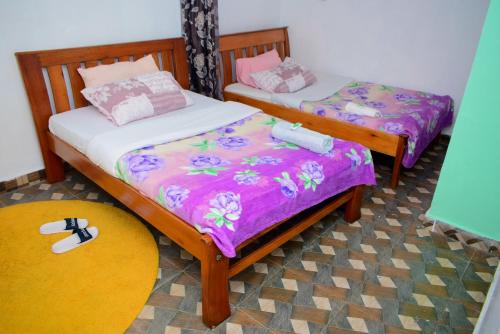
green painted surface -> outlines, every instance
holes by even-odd
[[[477,52],[458,118],[455,126],[448,151],[428,216],[433,218],[488,238],[500,240],[500,0],[491,0],[490,5]]]

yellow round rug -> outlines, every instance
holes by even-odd
[[[138,315],[148,298],[156,278],[158,265],[158,250],[154,239],[146,227],[132,215],[108,205],[81,201],[49,201],[15,205],[0,209],[0,333],[123,333]],[[51,244],[70,235],[67,231],[46,236],[39,233],[39,227],[44,223],[60,220],[66,217],[88,218],[89,226],[96,226],[100,232],[95,240],[63,254],[54,254],[51,250]]]

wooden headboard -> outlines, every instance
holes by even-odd
[[[236,59],[244,57],[250,57],[258,55],[276,48],[279,54],[282,59],[290,55],[290,51],[287,27],[278,28],[247,32],[224,35],[220,37],[221,67],[223,82],[223,87],[235,82],[236,80],[234,72]]]
[[[58,113],[89,105],[80,92],[84,88],[84,84],[77,70],[80,66],[88,68],[101,64],[109,64],[119,61],[136,60],[149,54],[153,56],[160,69],[172,72],[182,87],[189,89],[188,68],[184,38],[165,39],[106,45],[62,49],[24,52],[16,53],[21,72],[28,97],[45,165],[48,166],[54,157],[48,149],[47,135],[49,117],[54,113]]]

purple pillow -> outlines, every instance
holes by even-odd
[[[278,66],[270,70],[252,73],[251,76],[255,82],[257,87],[268,92],[275,93],[289,93],[297,91],[306,87],[312,84],[316,81],[316,78],[312,72],[301,65],[296,63],[290,58],[286,58],[284,62]]]
[[[141,119],[151,117],[182,108],[193,103],[191,100],[169,72],[164,71],[151,74],[142,75],[126,80],[118,81],[95,87],[86,88],[81,91],[85,98],[110,120],[119,126]]]

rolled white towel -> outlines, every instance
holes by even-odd
[[[379,118],[383,116],[382,115],[380,111],[374,108],[357,104],[352,102],[348,102],[345,107],[346,112],[353,114],[364,116],[377,117]]]
[[[300,123],[293,124],[288,122],[281,121],[274,125],[272,129],[272,135],[276,138],[299,146],[310,150],[317,153],[324,154],[329,152],[333,147],[333,138],[329,136],[308,129],[302,128]]]

